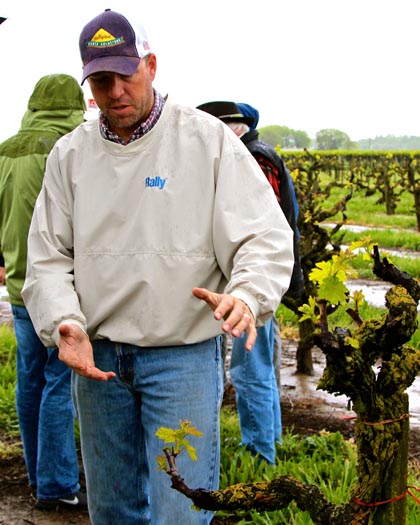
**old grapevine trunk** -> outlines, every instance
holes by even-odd
[[[386,293],[387,313],[379,320],[361,322],[353,334],[348,329],[336,329],[333,333],[329,331],[325,322],[314,340],[326,355],[326,366],[318,387],[334,394],[345,395],[350,399],[357,417],[356,426],[356,441],[358,452],[357,480],[350,501],[341,505],[334,505],[326,499],[319,488],[285,476],[266,482],[235,485],[224,490],[211,492],[187,487],[176,469],[175,457],[166,451],[173,487],[187,496],[200,508],[214,510],[258,509],[263,510],[281,509],[294,500],[301,510],[308,511],[315,525],[404,525],[406,521],[408,436],[409,426],[409,409],[406,391],[420,371],[420,351],[407,344],[417,327],[417,304],[420,298],[420,283],[391,265],[385,258],[382,262],[376,249],[374,272],[384,280],[397,284]],[[354,320],[358,317],[357,312],[350,312]],[[321,315],[324,320],[328,317]]]

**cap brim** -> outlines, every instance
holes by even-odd
[[[92,74],[100,72],[110,72],[128,76],[133,75],[136,71],[140,62],[141,58],[136,57],[118,56],[104,56],[92,60],[83,67],[83,74],[81,84]]]
[[[229,116],[225,117],[219,117],[224,123],[232,122],[244,123],[251,127],[255,122],[255,119],[252,117],[240,116],[234,117],[236,116]]]

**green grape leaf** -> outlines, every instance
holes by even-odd
[[[334,305],[339,305],[343,303],[347,302],[348,291],[344,283],[336,276],[332,276],[324,279],[321,286],[319,286],[318,299],[323,299]]]

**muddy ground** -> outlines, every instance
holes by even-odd
[[[325,429],[332,432],[339,431],[349,438],[354,434],[354,420],[347,418],[353,414],[347,410],[347,403],[345,399],[341,399],[316,390],[317,381],[322,370],[324,361],[321,352],[314,348],[314,356],[315,373],[314,377],[299,376],[294,373],[295,365],[294,344],[284,342],[282,361],[282,420],[284,429],[292,429],[294,433],[302,435],[310,435]],[[34,500],[27,485],[23,460],[11,462],[0,462],[0,525],[90,525],[87,513],[68,510],[54,511],[40,511],[34,508]],[[409,452],[410,460],[420,464],[420,425],[416,416],[410,430],[410,441]],[[232,388],[226,388],[224,403],[234,405],[234,393]],[[213,525],[229,525],[236,522],[232,520],[215,519]]]

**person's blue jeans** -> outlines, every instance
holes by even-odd
[[[17,372],[16,405],[27,471],[30,485],[37,488],[37,499],[53,499],[74,494],[80,489],[78,461],[75,444],[74,427],[74,419],[75,413],[71,393],[71,370],[58,359],[58,350],[44,347],[37,335],[25,307],[12,305],[12,309],[17,346]]]
[[[257,339],[253,348],[250,352],[245,349],[246,334],[238,338],[233,338],[230,368],[230,373],[235,392],[241,431],[242,445],[274,465],[276,456],[275,441],[280,442],[282,430],[281,423],[281,414],[279,394],[273,361],[274,334],[273,323],[273,318],[263,326],[257,329]]]
[[[173,347],[144,348],[107,341],[93,341],[95,365],[105,371],[114,371],[118,376],[106,382],[98,382],[73,373],[73,389],[76,408],[80,424],[82,452],[85,470],[90,518],[93,525],[169,525],[209,525],[214,513],[207,511],[197,511],[191,508],[192,501],[171,488],[171,479],[165,471],[158,470],[157,457],[162,456],[165,445],[155,434],[160,427],[178,429],[182,420],[186,420],[203,433],[202,437],[188,436],[189,443],[196,448],[198,460],[194,463],[185,451],[175,459],[180,473],[190,488],[218,489],[220,458],[220,411],[223,392],[222,381],[221,342],[218,337],[199,344]]]

